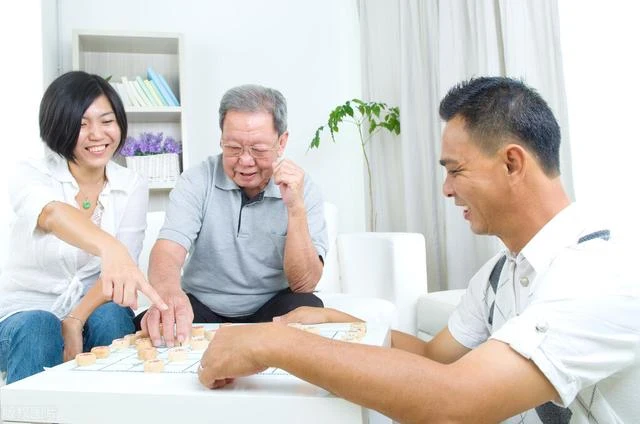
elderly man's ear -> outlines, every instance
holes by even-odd
[[[288,141],[289,133],[290,132],[286,131],[280,136],[278,141],[279,145],[277,152],[278,156],[283,156],[284,152],[285,149]]]

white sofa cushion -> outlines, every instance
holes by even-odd
[[[391,302],[384,299],[372,297],[366,297],[342,293],[331,293],[325,292],[317,294],[323,302],[325,307],[339,310],[368,322],[377,323],[383,323],[395,327],[397,326],[398,314],[396,306]]]
[[[429,340],[433,337],[440,331],[447,326],[448,320],[450,315],[457,306],[466,290],[462,289],[456,290],[449,290],[429,293],[418,298],[417,313],[417,317],[418,337],[424,340]]]

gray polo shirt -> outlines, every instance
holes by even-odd
[[[171,192],[164,225],[157,238],[171,240],[180,244],[189,252],[183,271],[182,286],[185,291],[192,294],[213,311],[224,316],[243,316],[252,314],[279,291],[289,286],[283,268],[283,261],[288,222],[287,211],[279,189],[271,179],[263,192],[249,202],[241,189],[224,173],[221,155],[217,155],[184,172]],[[321,195],[316,185],[305,175],[304,196],[310,235],[319,256],[325,258],[328,245],[328,239]]]

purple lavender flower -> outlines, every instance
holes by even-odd
[[[162,132],[157,133],[147,132],[142,132],[139,137],[139,138],[127,137],[123,146],[120,152],[121,156],[142,156],[159,154],[164,153],[181,153],[181,142],[177,141],[172,137],[164,138]]]
[[[163,149],[162,149],[164,153],[174,153],[178,154],[182,152],[181,145],[181,143],[175,140],[173,137],[169,136],[164,141],[163,145]]]
[[[130,137],[126,137],[124,144],[121,150],[120,149],[120,154],[123,156],[133,156],[136,154],[136,150],[138,150],[138,143],[137,139],[134,138],[129,136]]]
[[[159,133],[143,133],[146,139],[146,145],[145,143],[146,150],[146,154],[158,154],[162,153],[162,145],[163,133],[161,132]]]

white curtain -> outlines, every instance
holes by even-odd
[[[561,167],[565,187],[573,198],[565,93],[561,58],[557,0],[359,0],[361,31],[364,100],[383,101],[401,108],[401,134],[397,138],[382,133],[368,145],[373,173],[374,203],[377,214],[377,230],[419,232],[424,234],[427,242],[427,260],[429,291],[466,287],[469,279],[500,246],[498,238],[473,235],[459,208],[455,207],[451,199],[445,199],[441,189],[444,173],[439,164],[441,124],[438,113],[439,101],[453,85],[474,76],[508,76],[521,79],[539,91],[554,111],[563,131],[561,150]]]

